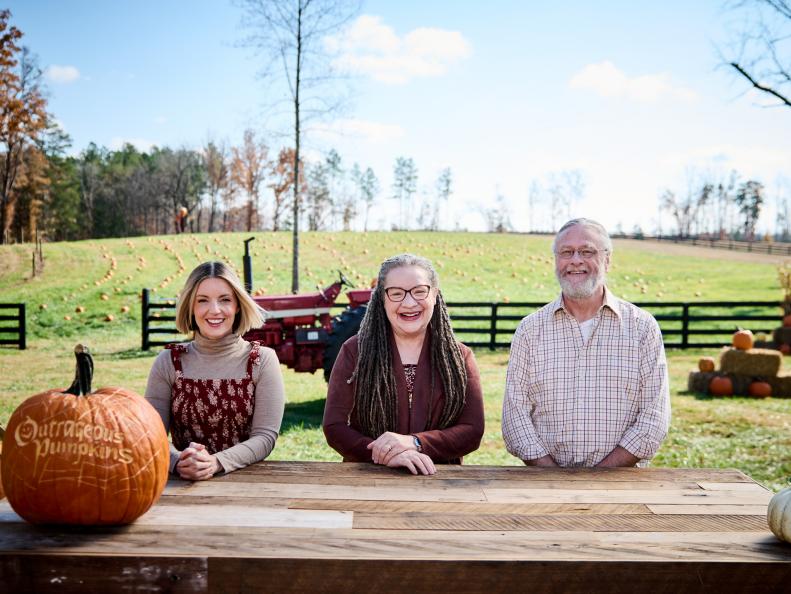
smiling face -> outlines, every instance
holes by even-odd
[[[411,338],[424,335],[432,316],[437,297],[437,289],[432,286],[426,299],[416,301],[411,294],[406,294],[402,302],[394,302],[385,295],[384,300],[385,311],[394,333],[399,337],[406,338]],[[383,281],[385,290],[395,287],[407,290],[423,285],[431,285],[429,273],[424,268],[417,266],[403,266],[390,270]]]
[[[222,278],[211,277],[201,281],[196,290],[193,313],[198,332],[206,338],[217,339],[222,338],[232,333],[235,317],[239,309],[237,298],[230,284]]]
[[[609,253],[605,251],[600,238],[597,233],[582,225],[575,225],[570,227],[558,238],[555,248],[556,276],[561,286],[563,294],[567,298],[579,300],[598,297],[604,286],[606,277],[610,262]],[[563,252],[573,252],[570,257],[562,257]],[[590,251],[594,252],[591,257],[586,259],[582,255],[590,255]]]

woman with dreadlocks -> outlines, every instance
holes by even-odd
[[[472,351],[455,340],[445,303],[439,290],[437,273],[427,259],[409,254],[388,258],[381,266],[377,281],[358,335],[345,342],[337,358],[330,378],[323,422],[324,433],[330,446],[350,462],[371,462],[392,467],[405,467],[414,474],[435,474],[435,463],[461,463],[462,456],[478,449],[484,428],[484,416],[479,374]]]

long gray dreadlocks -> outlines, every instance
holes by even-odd
[[[356,413],[364,433],[374,439],[386,431],[395,431],[398,423],[398,402],[389,336],[391,329],[384,305],[385,276],[393,269],[406,266],[419,266],[428,272],[431,286],[437,289],[439,280],[438,275],[428,259],[410,254],[402,254],[383,261],[379,272],[377,285],[371,297],[358,334],[358,356],[353,375],[346,381],[350,383],[356,379],[355,402]],[[438,290],[434,311],[427,330],[431,340],[431,387],[427,417],[430,418],[435,392],[435,375],[439,374],[445,397],[439,428],[445,428],[455,423],[464,407],[467,383],[466,371],[463,356],[453,334],[446,304]]]

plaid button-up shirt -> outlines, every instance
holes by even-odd
[[[578,321],[564,308],[562,294],[558,299],[523,319],[513,338],[507,374],[502,423],[503,436],[508,452],[524,460],[536,459],[549,454],[561,466],[595,466],[617,446],[621,446],[636,457],[644,460],[653,457],[667,433],[670,420],[670,404],[666,360],[659,326],[652,316],[634,305],[616,298],[605,287],[605,298],[595,317],[589,340],[584,344]]]

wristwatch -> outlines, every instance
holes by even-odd
[[[418,437],[414,435],[412,435],[413,439],[413,442],[418,452],[422,452],[422,446],[420,441]]]

